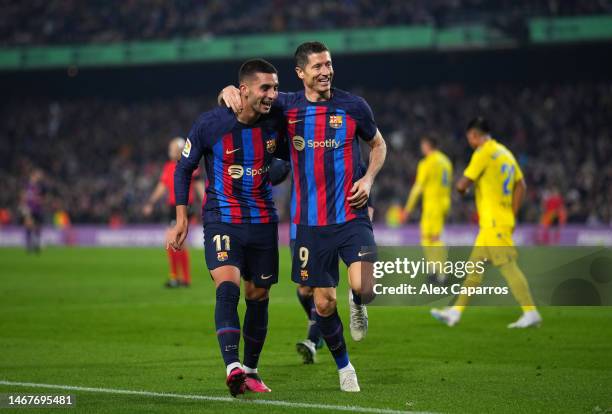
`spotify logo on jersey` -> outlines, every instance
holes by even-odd
[[[293,144],[296,150],[301,151],[305,148],[305,141],[303,137],[297,135],[292,138],[292,140]]]
[[[228,167],[228,174],[234,179],[238,179],[242,177],[244,173],[244,168],[240,165],[232,165]]]

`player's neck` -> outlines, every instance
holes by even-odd
[[[250,125],[255,123],[260,118],[261,114],[257,112],[251,107],[243,104],[244,108],[242,112],[240,112],[237,116],[238,121],[244,124]]]
[[[331,93],[332,95],[331,89],[327,90],[328,91],[320,92],[316,91],[313,89],[305,89],[305,93],[306,99],[310,102],[316,102],[327,101],[331,99]]]

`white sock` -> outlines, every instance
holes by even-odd
[[[232,370],[233,370],[236,368],[242,368],[241,363],[239,362],[235,362],[230,364],[226,367],[226,374],[228,377]]]
[[[348,371],[356,371],[350,362],[346,366],[338,370],[340,373]]]
[[[246,374],[255,374],[259,371],[258,370],[257,368],[253,368],[247,367],[246,364],[243,368]]]

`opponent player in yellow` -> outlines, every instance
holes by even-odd
[[[450,208],[451,202],[452,164],[447,156],[438,149],[437,141],[433,137],[425,136],[420,139],[421,151],[424,157],[418,164],[415,183],[411,190],[402,214],[402,221],[406,221],[414,209],[422,194],[422,210],[420,223],[421,241],[425,255],[426,261],[437,261],[444,262],[448,256],[444,243],[441,239],[446,217]],[[430,274],[429,283],[444,284],[446,280],[446,274]]]
[[[523,328],[540,325],[542,320],[532,298],[526,278],[516,263],[517,253],[513,242],[512,235],[515,224],[515,218],[524,197],[526,186],[522,172],[512,153],[502,144],[491,138],[488,122],[481,116],[471,121],[466,128],[467,139],[474,152],[462,178],[457,183],[456,188],[462,195],[474,183],[480,229],[469,261],[486,260],[499,268],[517,302],[522,306],[523,314],[516,322],[509,324],[507,328]],[[451,327],[459,322],[462,313],[469,301],[469,296],[462,294],[457,297],[454,306],[441,309],[431,309],[431,315]],[[474,272],[466,276],[463,287],[476,287],[481,285],[483,274]]]

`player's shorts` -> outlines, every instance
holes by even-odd
[[[258,287],[267,287],[278,282],[278,268],[279,264],[277,223],[247,223],[241,224],[219,223],[206,223],[204,227],[204,247],[207,266],[210,271],[222,266],[230,265],[239,268],[243,279],[247,281],[251,281]]]
[[[426,245],[432,241],[432,239],[440,237],[444,229],[445,220],[447,215],[447,209],[432,209],[430,208],[423,211],[420,222],[421,244]]]
[[[486,260],[496,266],[500,266],[516,259],[518,255],[512,237],[513,229],[509,227],[490,227],[486,228],[481,228],[475,241],[475,245],[470,256],[470,261]]]
[[[376,262],[376,246],[371,223],[368,218],[358,218],[344,223],[324,226],[316,226],[298,225],[292,257],[292,280],[299,284],[314,287],[337,287],[339,280],[339,256],[348,267],[355,262]]]

